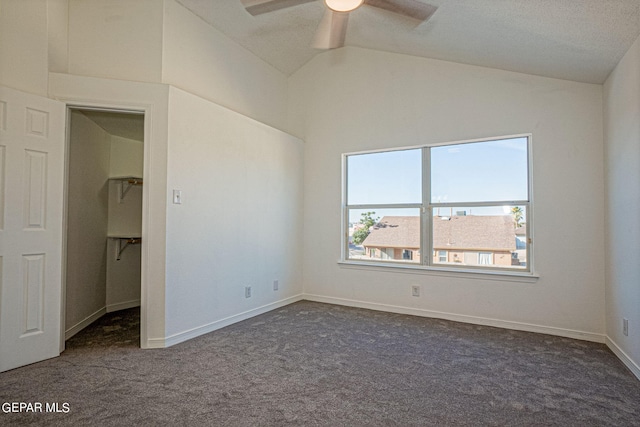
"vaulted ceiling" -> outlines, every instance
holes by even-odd
[[[537,75],[598,84],[602,83],[640,33],[640,0],[418,0],[439,7],[434,15],[426,22],[419,24],[408,18],[366,5],[350,13],[345,45],[457,62]],[[323,15],[325,6],[322,0],[304,3],[258,16],[253,16],[246,12],[240,0],[177,0],[182,4],[221,32],[285,74],[292,74],[315,56],[323,52],[311,47],[315,31]]]

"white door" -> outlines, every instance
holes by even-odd
[[[0,86],[0,372],[60,355],[61,306],[63,195],[65,125],[65,105],[59,102]]]

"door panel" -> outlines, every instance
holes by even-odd
[[[60,355],[61,309],[63,195],[65,120],[65,106],[59,102],[0,86],[0,372]]]

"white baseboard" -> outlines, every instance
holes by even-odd
[[[611,350],[640,381],[640,366],[636,363],[608,336],[606,336],[606,344]]]
[[[106,310],[107,313],[126,309],[140,306],[141,304],[140,298],[136,300],[126,301],[121,303],[111,304],[107,305]]]
[[[102,307],[102,308],[98,310],[67,330],[65,332],[65,341],[69,339],[105,314],[107,311],[106,307]]]
[[[143,348],[165,348],[250,318],[301,300],[305,300],[396,313],[449,320],[479,325],[546,334],[600,343],[605,343],[606,336],[602,334],[517,322],[457,314],[392,305],[368,302],[309,294],[302,294],[269,304],[204,325],[163,338],[149,338]],[[637,375],[640,370],[636,364],[618,348],[620,352],[626,359],[621,358],[626,365]],[[617,351],[612,349],[617,356]]]
[[[206,324],[195,328],[171,335],[165,338],[154,338],[148,339],[145,348],[163,348],[172,346],[207,333],[217,330],[230,325],[290,304],[302,300],[302,295],[297,295],[292,297],[262,306]]]
[[[479,325],[497,327],[507,329],[547,334],[600,343],[605,343],[605,335],[600,334],[559,328],[532,324],[457,314],[428,310],[361,301],[323,296],[311,294],[303,294],[302,299],[313,301],[375,310],[395,313],[450,320],[454,321]]]

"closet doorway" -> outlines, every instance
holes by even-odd
[[[131,327],[131,316],[137,316],[137,346],[140,346],[139,309],[141,302],[141,270],[142,202],[144,151],[144,113],[132,111],[68,108],[68,120],[65,251],[64,296],[64,337],[66,341],[108,313],[110,318],[120,319],[116,312],[123,312],[124,329]],[[118,332],[121,328],[111,322],[109,327],[104,329],[106,341],[110,332]],[[99,341],[94,329],[92,339]]]

